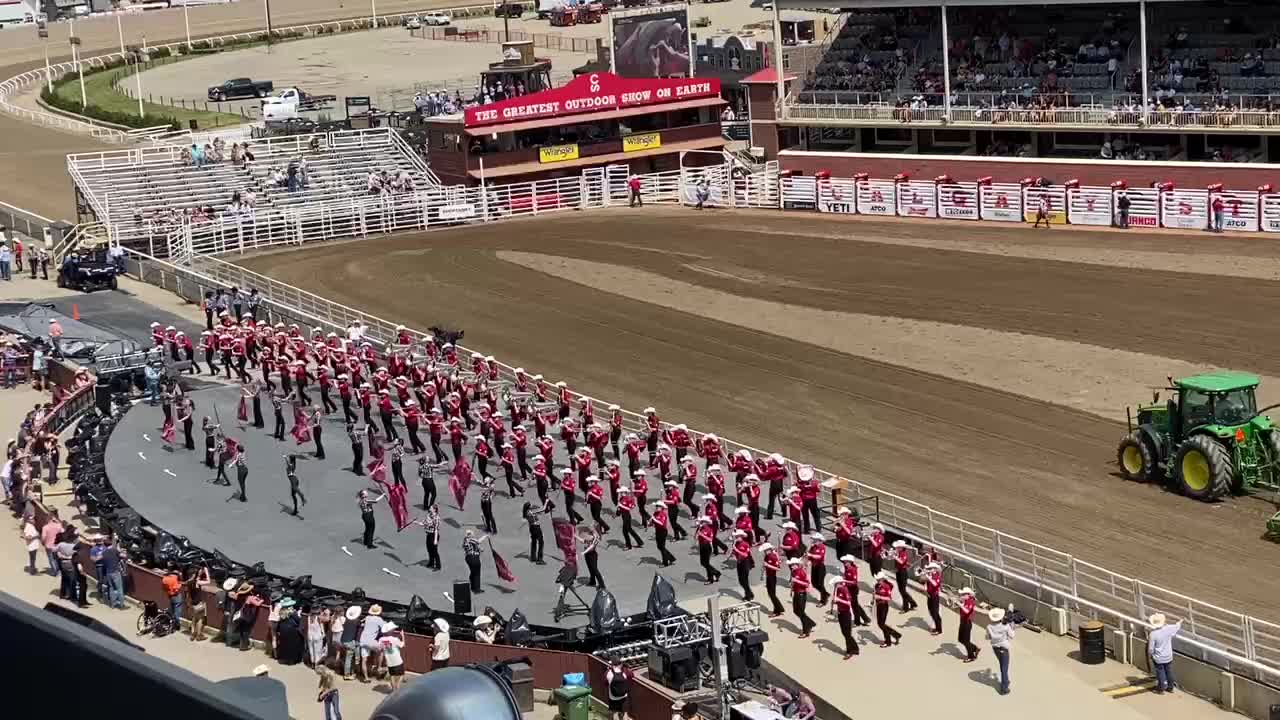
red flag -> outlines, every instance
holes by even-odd
[[[505,582],[516,584],[518,580],[505,560],[497,552],[490,541],[491,554],[493,559],[497,575]]]
[[[566,563],[576,568],[577,556],[577,540],[576,527],[566,519],[555,518],[552,522],[556,545],[562,551]]]
[[[459,509],[464,509],[466,495],[472,480],[472,471],[470,466],[464,462],[459,461],[455,466],[449,480],[449,487],[458,505]]]
[[[367,469],[370,471],[371,477],[374,481],[385,485],[385,480],[386,472],[384,464],[380,459],[369,464]]]
[[[176,429],[173,423],[167,422],[163,424],[161,435],[163,440],[167,443],[174,443],[176,434]]]
[[[246,398],[243,395],[240,399],[238,406],[237,415],[238,420],[242,422],[247,422],[249,416]]]

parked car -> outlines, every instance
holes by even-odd
[[[451,18],[447,13],[439,12],[430,12],[421,16],[422,23],[431,26],[446,26],[451,24]]]
[[[255,97],[264,98],[271,94],[274,88],[272,81],[255,81],[249,78],[236,78],[227,81],[222,84],[208,89],[208,99],[221,102],[229,100]]]
[[[300,113],[319,110],[336,101],[336,95],[312,95],[296,88],[287,88],[282,90],[276,95],[264,101],[262,105],[262,118],[267,121],[278,122],[296,119],[300,117]]]
[[[520,3],[505,3],[494,8],[494,17],[521,18],[525,11],[525,6]]]
[[[421,20],[417,17],[413,17],[406,22],[404,26],[410,30],[414,30],[419,29],[423,26]]]

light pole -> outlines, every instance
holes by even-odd
[[[87,104],[87,97],[83,75],[83,69],[79,60],[78,53],[79,40],[74,33],[74,21],[69,19],[69,41],[72,47],[73,61],[78,73],[82,100],[82,110]]]
[[[270,0],[264,0],[266,31],[266,41],[269,47],[272,40],[272,24],[270,8]]]
[[[191,36],[189,18],[188,3],[184,0],[183,4],[184,20],[187,49],[189,53],[191,50]]]
[[[145,32],[143,33],[141,46],[135,58],[135,79],[139,118],[145,118],[145,113],[142,96],[142,85],[141,81],[142,63],[142,57],[146,50]]]
[[[119,43],[122,61],[126,60],[126,50],[123,36],[122,19],[122,14],[116,14]]]
[[[371,6],[372,27],[375,28],[378,26],[378,18],[376,8],[376,0],[370,0]]]

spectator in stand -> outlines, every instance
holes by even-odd
[[[57,557],[56,546],[59,538],[64,529],[57,510],[53,508],[47,521],[41,529],[41,538],[46,554],[49,565],[49,575],[58,576],[60,572],[60,564]]]
[[[13,258],[12,251],[7,243],[0,243],[0,280],[11,281],[11,276],[10,271]]]
[[[33,575],[37,574],[36,565],[36,560],[37,554],[41,548],[41,544],[40,535],[33,522],[33,518],[24,519],[21,535],[24,541],[28,556],[28,566],[27,570],[28,574]]]

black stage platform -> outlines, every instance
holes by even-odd
[[[359,585],[372,597],[406,604],[415,593],[434,607],[451,607],[441,594],[468,576],[460,545],[465,528],[481,529],[478,488],[472,487],[463,512],[456,507],[444,475],[436,478],[443,525],[441,536],[443,571],[427,570],[423,529],[415,524],[399,534],[385,501],[377,507],[377,550],[367,550],[361,543],[363,525],[354,499],[358,489],[378,487],[368,477],[358,478],[350,472],[352,456],[339,411],[324,426],[325,462],[309,457],[315,445],[298,446],[291,436],[283,443],[270,438],[270,405],[264,402],[268,429],[259,430],[235,421],[240,389],[226,387],[191,393],[196,405],[196,451],[185,451],[180,427],[175,447],[169,448],[160,437],[162,410],[140,403],[125,415],[110,438],[105,456],[109,479],[120,494],[146,521],[208,550],[217,549],[240,563],[264,562],[268,571],[285,576],[312,575],[314,584],[346,592]],[[487,553],[483,556],[483,594],[472,600],[475,611],[489,605],[506,614],[519,607],[533,623],[571,627],[585,624],[585,614],[553,622],[557,575],[563,561],[548,520],[544,520],[546,566],[528,562],[528,535],[519,518],[523,498],[509,498],[501,476],[494,509],[500,533],[492,541],[518,578],[518,585],[501,582]],[[606,520],[613,527],[599,551],[601,571],[623,614],[643,613],[653,576],[660,568],[650,531],[639,530],[646,547],[625,552],[619,525],[606,498]],[[198,421],[216,406],[228,436],[246,444],[249,467],[246,504],[233,499],[233,488],[212,484],[216,472],[203,466],[203,440]],[[698,560],[688,510],[683,508],[681,523],[692,532],[689,539],[668,545],[679,561],[664,572],[681,602],[709,595]],[[297,518],[290,514],[289,489],[283,471],[282,453],[307,452],[299,464],[299,474],[308,503]],[[411,518],[421,516],[422,489],[416,475],[416,457],[404,457]],[[719,586],[729,597],[740,598],[732,565],[725,555],[714,559],[724,575]],[[590,604],[595,590],[583,586],[578,592]],[[563,447],[557,446],[557,465],[564,465]],[[562,512],[562,493],[554,492],[558,513]],[[579,513],[588,516],[583,498],[579,497]],[[530,486],[526,497],[536,500],[536,491]],[[579,568],[585,582],[585,565],[579,560]],[[656,496],[651,480],[650,501]]]

